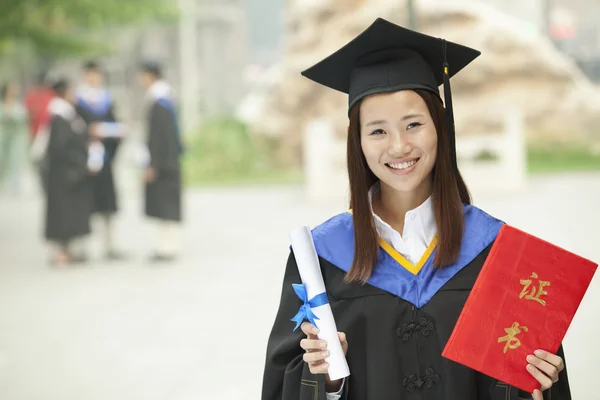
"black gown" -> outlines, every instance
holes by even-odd
[[[115,213],[118,209],[118,202],[113,173],[113,162],[117,154],[121,139],[117,137],[109,137],[101,139],[105,149],[105,157],[102,169],[95,175],[91,179],[93,187],[93,212],[108,214]],[[116,123],[114,109],[114,105],[108,93],[106,91],[94,104],[80,95],[76,107],[77,111],[88,125],[94,122],[99,122]]]
[[[51,120],[49,140],[46,156],[48,168],[48,179],[47,184],[45,236],[48,240],[61,243],[65,243],[74,238],[85,235],[90,233],[90,218],[93,192],[87,165],[87,144],[88,138],[86,126],[81,118],[77,118],[72,121],[67,120],[61,116],[55,115]]]
[[[342,399],[362,400],[499,400],[529,398],[529,394],[442,357],[441,354],[491,247],[499,226],[474,207],[466,206],[468,210],[461,254],[462,263],[441,273],[431,269],[431,261],[426,262],[420,273],[446,277],[436,282],[437,277],[431,279],[429,286],[435,286],[428,292],[416,294],[410,285],[400,288],[407,280],[392,276],[402,269],[381,248],[377,267],[379,275],[364,285],[344,283],[344,277],[353,255],[351,215],[336,217],[312,231],[328,295],[338,330],[346,333],[349,345],[347,359],[351,373],[344,385]],[[292,284],[302,282],[292,253],[287,263],[280,305],[268,344],[262,395],[263,400],[326,400],[324,374],[312,375],[302,357],[304,352],[298,344],[305,336],[299,329],[293,333],[294,323],[290,321],[302,304],[292,289]],[[571,400],[566,368],[560,375],[559,382],[543,394],[545,399]],[[558,355],[563,357],[562,346]]]
[[[170,221],[181,221],[181,180],[180,157],[182,150],[176,117],[171,100],[162,98],[156,100],[151,104],[148,116],[148,137],[147,144],[150,155],[150,165],[157,173],[156,179],[152,182],[146,184],[145,193],[145,212],[147,216]]]

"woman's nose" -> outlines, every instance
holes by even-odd
[[[412,149],[412,147],[408,141],[407,141],[405,136],[400,133],[394,133],[389,136],[389,142],[388,151],[391,156],[398,157],[403,156],[409,153]]]

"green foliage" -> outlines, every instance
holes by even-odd
[[[245,183],[284,183],[301,181],[301,174],[296,171],[285,171],[278,168],[273,156],[273,144],[267,140],[250,137],[247,128],[242,122],[226,117],[222,117],[207,121],[199,130],[188,136],[185,145],[184,166],[186,183],[190,185]]]
[[[543,145],[530,145],[528,151],[528,170],[533,173],[554,172],[580,171],[593,170],[600,170],[600,153],[594,152],[588,147],[559,145],[553,146],[549,144]]]
[[[9,50],[10,43],[18,42],[31,44],[38,52],[59,56],[69,54],[75,54],[108,49],[108,44],[98,41],[91,41],[88,34],[102,28],[121,26],[142,21],[149,18],[165,19],[177,15],[167,0],[6,0],[2,0],[0,7],[0,54]]]
[[[476,154],[473,158],[474,161],[482,162],[489,161],[496,161],[500,158],[498,154],[489,150],[485,149],[486,150],[482,150]]]

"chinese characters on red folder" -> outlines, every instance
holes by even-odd
[[[443,352],[443,356],[525,391],[532,392],[541,385],[526,370],[526,357],[537,349],[541,349],[556,353],[597,268],[597,264],[510,226],[504,225],[499,233]]]
[[[531,300],[539,302],[544,307],[547,302],[540,297],[549,293],[542,289],[546,286],[550,286],[550,282],[538,280],[539,285],[536,290],[535,286],[528,291],[532,283],[532,279],[521,279],[520,283],[525,286],[518,297],[522,299]],[[512,326],[504,329],[507,335],[498,338],[498,343],[506,342],[503,351],[505,353],[510,349],[515,349],[519,347],[521,343],[517,337],[522,331],[527,332],[528,328],[525,326],[520,326],[518,322],[514,322]],[[538,276],[535,272],[531,274],[530,278],[537,279]]]

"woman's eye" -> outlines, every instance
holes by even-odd
[[[418,122],[413,122],[415,123],[412,123],[407,126],[407,130],[410,129],[418,127],[422,125],[422,124]]]
[[[370,134],[372,135],[377,135],[386,133],[382,130],[382,129],[378,129],[374,131]]]

